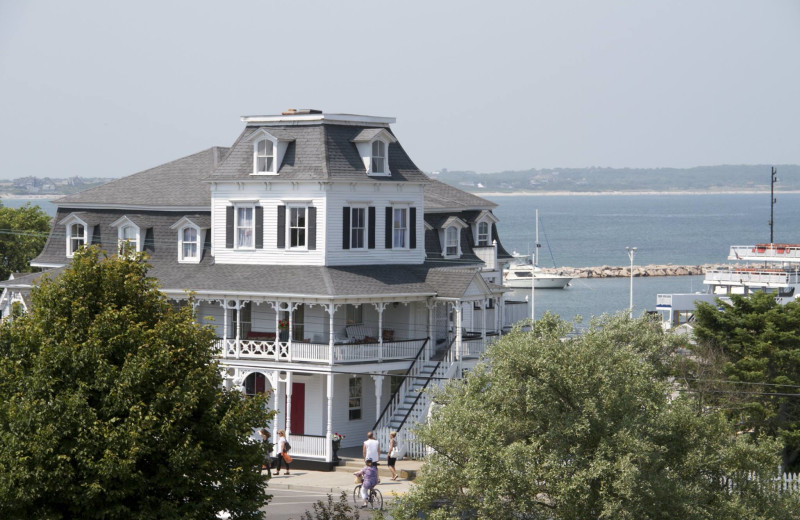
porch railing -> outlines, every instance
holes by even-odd
[[[325,436],[305,435],[299,435],[291,434],[287,437],[291,445],[290,455],[293,457],[308,457],[313,458],[326,459],[326,447],[327,439]]]
[[[215,343],[215,349],[221,357],[239,359],[262,359],[275,361],[325,363],[330,364],[349,362],[368,362],[384,360],[411,359],[427,339],[396,340],[380,343],[335,344],[333,350],[333,359],[331,359],[329,344],[292,341],[286,342],[271,340],[218,339]]]

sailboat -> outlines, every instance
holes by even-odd
[[[544,289],[565,289],[574,278],[570,276],[544,273],[538,265],[538,252],[540,247],[539,238],[538,210],[536,210],[535,239],[535,249],[533,254],[529,255],[517,253],[515,250],[512,254],[513,260],[503,271],[504,286],[515,288],[531,288]]]

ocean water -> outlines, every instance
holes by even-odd
[[[539,209],[540,231],[540,266],[569,266],[630,265],[625,246],[636,246],[638,250],[634,258],[635,264],[696,264],[725,262],[729,246],[769,242],[770,194],[681,194],[677,195],[509,195],[485,197],[499,205],[493,212],[499,218],[498,233],[507,251],[530,252],[534,244],[535,210]],[[535,292],[535,310],[538,318],[548,310],[570,321],[580,314],[586,323],[590,317],[629,309],[630,278],[606,279],[577,279],[565,290],[539,290]],[[646,277],[633,279],[634,315],[655,309],[656,294],[703,291],[702,276],[686,277]],[[796,230],[796,223],[800,222],[800,194],[778,194],[774,212],[774,242],[800,243],[800,230]],[[32,200],[50,215],[55,215],[55,206],[45,200]],[[29,201],[20,199],[3,199],[6,207],[18,207]],[[528,290],[513,293],[520,298],[530,297]]]
[[[499,219],[498,230],[501,241],[508,251],[531,252],[535,239],[535,209],[539,210],[540,266],[571,266],[630,265],[625,246],[638,247],[634,260],[636,265],[659,264],[690,265],[725,262],[730,246],[769,242],[770,194],[683,194],[678,195],[516,195],[485,197],[500,205],[493,211]],[[536,317],[549,310],[570,321],[580,314],[586,323],[590,317],[629,309],[630,278],[612,278],[608,279],[577,279],[565,290],[539,290],[534,293]],[[705,291],[701,276],[685,277],[645,277],[633,279],[633,310],[637,316],[648,310],[655,310],[657,294]],[[795,228],[800,219],[800,194],[778,194],[774,212],[774,242],[800,243],[800,231]],[[522,291],[518,296],[529,296],[528,291]]]

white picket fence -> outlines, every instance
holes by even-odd
[[[775,487],[777,491],[795,493],[800,493],[800,473],[784,473],[779,470],[777,476],[770,479],[765,483],[761,482],[756,474],[752,472],[747,474],[746,479],[757,486],[767,484]],[[737,487],[736,481],[728,478],[725,484],[730,492],[736,491]]]

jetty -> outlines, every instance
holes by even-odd
[[[707,270],[718,267],[718,264],[687,265],[659,264],[633,266],[633,277],[662,276],[681,276],[704,275]],[[598,278],[631,277],[631,268],[627,266],[610,266],[604,265],[595,267],[576,267],[542,268],[542,272],[549,274],[557,274],[570,276],[574,278]]]

